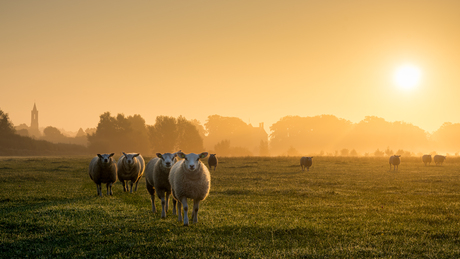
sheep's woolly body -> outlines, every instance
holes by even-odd
[[[169,198],[171,194],[171,186],[169,181],[169,177],[170,171],[175,162],[177,161],[175,153],[168,153],[162,154],[158,153],[156,158],[151,159],[147,165],[145,173],[146,183],[147,188],[151,196],[152,210],[155,214],[156,210],[155,205],[155,198],[154,196],[156,191],[158,197],[161,201],[162,207],[162,212],[161,217],[165,219],[169,204]]]
[[[174,191],[174,197],[180,201],[184,197],[196,200],[204,200],[208,196],[210,188],[210,175],[209,171],[204,164],[200,160],[200,168],[198,172],[191,172],[185,168],[184,163],[184,159],[178,162],[179,165],[175,166],[171,169],[170,178],[171,186]]]
[[[216,154],[210,154],[210,157],[208,159],[208,163],[209,169],[213,169],[211,168],[214,167],[214,171],[215,171],[218,164],[218,160],[216,156]]]
[[[174,165],[171,170],[169,176],[169,182],[170,182],[174,199],[180,202],[184,208],[184,225],[189,225],[187,212],[188,210],[187,199],[194,199],[194,209],[192,215],[193,222],[197,223],[197,218],[199,202],[203,200],[208,196],[211,184],[211,177],[208,169],[202,162],[198,160],[199,157],[203,158],[207,156],[207,152],[197,155],[192,153],[187,155],[180,152],[177,154],[182,158],[187,157],[187,159],[181,160]],[[192,160],[196,167],[196,170],[190,170],[187,163]],[[180,203],[178,206],[178,220],[182,222]],[[175,200],[174,203],[173,212],[175,208]]]
[[[423,155],[422,158],[422,160],[426,167],[427,163],[430,164],[432,161],[432,156],[430,155]]]
[[[301,167],[302,171],[304,171],[306,167],[308,172],[309,170],[309,169],[312,165],[312,158],[314,157],[301,157],[300,162]]]
[[[102,182],[107,184],[107,195],[113,195],[112,189],[112,185],[117,181],[117,165],[112,157],[113,153],[110,155],[106,154],[95,156],[91,161],[89,167],[89,175],[92,180],[96,183],[97,187],[97,192],[99,196],[102,196],[101,186]],[[105,163],[104,163],[103,159],[107,159]]]
[[[434,161],[436,165],[441,164],[441,166],[446,158],[446,156],[439,155],[435,155],[433,161],[434,159]]]
[[[400,159],[400,155],[394,155],[389,158],[390,169],[391,171],[391,167],[394,166],[394,169],[395,171],[397,167],[399,170]]]
[[[140,154],[130,153],[126,153],[128,154],[123,153],[123,154],[119,159],[117,163],[118,171],[118,178],[122,183],[124,191],[127,191],[127,181],[131,181],[130,188],[130,192],[133,193],[133,184],[135,183],[134,191],[137,191],[138,182],[144,173],[145,167],[145,163],[143,158]],[[132,164],[129,164],[127,161],[130,159],[134,160]]]

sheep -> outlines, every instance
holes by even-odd
[[[433,161],[434,159],[434,161],[437,167],[438,163],[439,163],[441,166],[446,158],[446,156],[439,155],[435,155]]]
[[[198,159],[205,158],[208,154],[208,152],[204,152],[200,154],[193,154],[195,153],[185,154],[182,152],[178,152],[177,154],[179,158],[183,158],[174,165],[170,171],[169,180],[172,189],[173,203],[173,212],[175,215],[176,207],[176,201],[178,201],[178,221],[182,222],[181,209],[180,204],[182,204],[184,212],[183,225],[188,226],[189,225],[188,210],[187,198],[193,199],[194,203],[194,207],[192,213],[193,224],[198,222],[198,215],[199,203],[207,197],[209,193],[211,182],[210,174],[208,168]]]
[[[117,163],[118,169],[118,178],[122,183],[124,192],[128,191],[127,185],[129,180],[131,182],[130,187],[130,193],[133,193],[133,184],[135,183],[134,191],[137,191],[138,183],[144,172],[145,168],[145,163],[143,157],[138,153],[129,153],[127,154],[122,151],[123,155],[119,159]]]
[[[161,218],[166,218],[166,211],[168,211],[169,203],[169,198],[171,194],[171,186],[169,182],[169,174],[172,167],[177,161],[177,153],[156,153],[157,157],[150,160],[146,167],[145,173],[146,185],[147,189],[151,196],[152,210],[154,214],[156,212],[155,203],[155,190],[157,193],[158,197],[161,201],[162,209]],[[166,198],[164,197],[166,192]]]
[[[312,158],[314,157],[301,157],[300,162],[300,164],[303,172],[304,171],[306,166],[307,170],[308,172],[309,170],[309,169],[312,165]]]
[[[427,163],[430,164],[432,161],[432,156],[430,155],[423,155],[422,158],[422,160],[426,167]]]
[[[400,159],[401,155],[394,155],[390,157],[389,161],[390,167],[390,171],[393,164],[394,168],[395,171],[397,166],[399,171],[399,169]]]
[[[211,168],[214,167],[214,171],[215,171],[218,164],[218,160],[216,156],[216,154],[210,154],[209,158],[208,159],[208,163],[209,169],[213,169]]]
[[[92,180],[96,183],[97,187],[97,194],[102,197],[101,183],[106,183],[107,189],[107,195],[113,195],[112,189],[112,185],[117,181],[117,165],[112,157],[115,154],[113,153],[109,154],[99,154],[91,160],[89,167],[89,175]]]

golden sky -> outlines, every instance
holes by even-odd
[[[240,118],[255,125],[265,121],[265,129],[286,115],[310,116],[330,114],[356,123],[370,115],[381,117],[388,121],[405,121],[431,132],[436,130],[445,122],[460,123],[460,0],[397,0],[367,1],[251,0],[217,1],[213,0],[137,1],[73,1],[43,0],[0,1],[0,109],[7,112],[15,126],[24,123],[30,125],[30,112],[35,102],[39,111],[40,127],[52,126],[72,131],[98,126],[99,116],[106,111],[128,115],[140,114],[148,124],[153,124],[157,115],[183,116],[205,122],[207,116],[215,114]],[[400,88],[393,81],[396,68],[409,63],[421,71],[420,83],[411,90]]]

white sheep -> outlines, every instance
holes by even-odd
[[[390,171],[393,164],[394,168],[395,171],[397,166],[399,171],[399,169],[400,159],[401,155],[394,155],[390,157],[389,161],[390,167]]]
[[[157,157],[150,160],[146,167],[145,173],[146,185],[147,189],[151,196],[152,210],[155,214],[156,210],[155,205],[155,190],[157,193],[158,197],[161,201],[162,209],[161,217],[164,218],[166,217],[166,212],[169,206],[169,198],[171,194],[171,186],[169,182],[169,174],[172,167],[177,161],[176,157],[176,153],[156,153]]]
[[[438,164],[442,165],[443,163],[446,158],[446,156],[439,155],[435,155],[433,161],[434,159],[434,161],[437,167]]]
[[[200,158],[204,158],[209,154],[205,152],[198,154],[191,153],[186,155],[182,152],[178,152],[177,154],[179,158],[183,158],[183,160],[178,161],[171,169],[169,177],[169,181],[171,185],[173,198],[173,212],[175,215],[176,200],[179,202],[178,207],[178,221],[182,222],[181,209],[180,203],[182,204],[184,211],[184,219],[183,217],[184,226],[188,226],[189,223],[187,198],[193,199],[194,203],[194,207],[192,213],[192,219],[193,223],[197,223],[198,219],[198,215],[199,203],[207,197],[209,193],[211,182],[210,174],[208,169],[200,160]]]
[[[117,181],[117,166],[115,162],[112,157],[115,154],[113,153],[109,154],[99,154],[91,160],[89,167],[89,175],[92,180],[96,183],[97,187],[97,194],[102,197],[101,183],[106,183],[107,189],[107,195],[113,195],[112,189],[112,185]]]
[[[432,156],[430,155],[423,155],[422,158],[422,160],[426,167],[427,163],[430,164],[432,161]]]
[[[117,163],[118,169],[118,178],[122,183],[124,192],[126,192],[128,188],[127,187],[128,181],[131,181],[130,187],[130,193],[133,193],[133,184],[135,183],[134,191],[137,191],[138,183],[144,172],[145,168],[145,163],[143,157],[138,153],[129,153],[127,154],[123,152],[123,155],[119,159]]]
[[[308,172],[309,170],[309,169],[312,165],[312,158],[314,157],[301,157],[300,162],[301,167],[302,171],[304,171],[306,166],[307,170]]]

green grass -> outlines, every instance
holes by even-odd
[[[151,212],[150,198],[143,177],[136,194],[123,193],[120,182],[115,185],[112,197],[106,196],[103,188],[104,197],[96,197],[96,186],[89,178],[86,170],[92,157],[58,157],[50,158],[34,157],[30,158],[0,158],[0,253],[2,258],[129,258],[133,257],[174,258],[352,258],[374,257],[395,258],[460,258],[460,158],[448,158],[443,166],[424,166],[419,158],[403,158],[398,171],[390,171],[387,158],[361,158],[315,157],[309,173],[300,171],[299,158],[220,158],[217,171],[212,172],[211,192],[208,198],[200,204],[199,223],[183,227],[169,209],[166,219],[160,219],[161,205],[157,198],[157,214]]]

